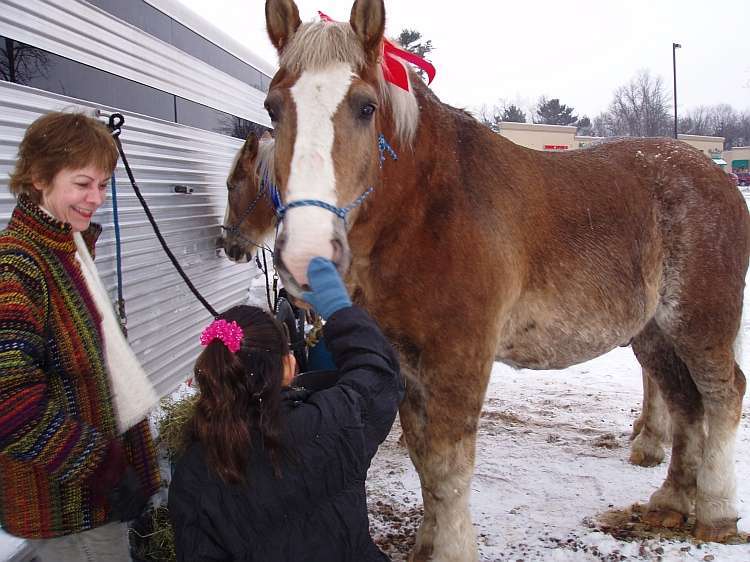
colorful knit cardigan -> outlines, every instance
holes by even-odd
[[[108,442],[116,437],[116,424],[102,344],[99,314],[87,288],[75,255],[76,249],[70,225],[55,221],[25,196],[21,196],[6,229],[0,232],[0,525],[12,535],[29,538],[49,538],[91,529],[108,522],[109,507],[92,505],[86,479],[101,462]],[[158,488],[159,478],[154,446],[148,425],[145,419],[121,436],[127,456],[151,496]],[[93,224],[83,236],[91,251],[102,227]]]

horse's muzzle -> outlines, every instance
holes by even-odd
[[[216,249],[223,250],[227,257],[231,260],[236,262],[243,263],[250,261],[251,257],[245,250],[244,248],[231,242],[225,236],[219,236],[216,240],[215,245]]]
[[[331,247],[322,249],[318,252],[313,252],[306,258],[308,262],[317,256],[330,257],[342,277],[346,274],[351,264],[351,252],[347,241],[345,224],[343,220],[336,220],[333,237],[329,242]],[[311,290],[305,277],[300,283],[289,270],[284,260],[284,254],[288,239],[283,228],[278,234],[274,250],[274,266],[286,290],[294,297],[301,299],[302,293]]]

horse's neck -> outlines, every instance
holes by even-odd
[[[405,234],[411,229],[417,227],[436,194],[446,201],[457,195],[447,190],[444,179],[452,174],[455,179],[455,157],[446,154],[446,147],[454,140],[435,124],[444,110],[440,101],[423,87],[424,91],[418,92],[418,101],[421,107],[418,127],[413,141],[407,143],[398,137],[395,124],[388,118],[381,123],[382,132],[397,154],[396,161],[385,153],[379,183],[352,228],[350,239],[360,242],[360,253],[369,254],[372,245],[383,239],[388,239],[396,233]]]
[[[420,107],[419,121],[415,137],[411,143],[404,143],[397,138],[394,125],[388,122],[384,124],[386,138],[395,138],[398,160],[393,161],[386,156],[382,172],[382,190],[388,190],[387,200],[394,209],[429,207],[437,197],[444,203],[466,195],[461,186],[470,179],[466,174],[466,164],[462,160],[470,156],[463,141],[469,137],[476,137],[482,125],[462,111],[442,103],[425,85],[420,83],[416,87],[417,100]],[[497,157],[500,147],[483,146],[490,153],[482,156]]]
[[[369,254],[373,245],[396,236],[418,235],[429,214],[465,206],[464,198],[488,199],[486,192],[507,187],[505,179],[515,160],[524,149],[493,133],[465,112],[442,103],[424,84],[418,84],[415,89],[420,108],[419,123],[414,140],[408,145],[397,138],[395,124],[385,119],[381,124],[383,133],[393,145],[399,158],[394,161],[386,155],[381,174],[381,180],[353,227],[350,238],[359,242],[361,254]]]

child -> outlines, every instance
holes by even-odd
[[[353,305],[332,262],[316,257],[309,265],[308,278],[313,290],[303,296],[326,321],[324,336],[340,374],[335,386],[315,392],[289,388],[296,366],[284,330],[276,319],[256,307],[238,306],[227,311],[203,332],[202,341],[206,347],[196,362],[195,377],[201,393],[193,417],[187,425],[188,449],[178,462],[169,493],[169,510],[175,533],[178,560],[337,561],[363,562],[388,559],[370,538],[364,483],[371,459],[390,430],[404,392],[396,356],[380,329],[365,311]]]

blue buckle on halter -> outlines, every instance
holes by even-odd
[[[379,165],[381,169],[385,160],[385,155],[383,154],[387,151],[388,153],[394,161],[398,160],[398,156],[391,146],[387,141],[382,133],[380,133],[378,138],[379,160]]]

